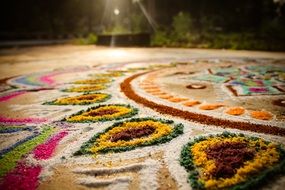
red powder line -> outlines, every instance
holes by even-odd
[[[208,125],[213,125],[225,128],[231,128],[248,131],[254,131],[254,132],[270,134],[275,135],[285,136],[285,129],[273,126],[237,121],[232,121],[224,119],[217,118],[210,116],[202,114],[195,113],[184,110],[182,110],[168,106],[159,104],[151,101],[145,98],[140,96],[132,89],[131,82],[135,79],[149,72],[143,72],[145,73],[136,74],[126,79],[122,82],[120,86],[122,91],[127,97],[136,102],[152,109],[158,112],[163,114],[167,114],[172,116],[181,118],[190,121]]]

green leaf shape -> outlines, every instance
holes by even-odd
[[[2,157],[0,159],[0,177],[2,177],[3,176],[17,165],[17,161],[21,159],[24,155],[30,152],[38,145],[44,142],[54,133],[55,129],[50,127],[45,127],[39,135],[28,141],[18,146],[14,149],[6,154]]]

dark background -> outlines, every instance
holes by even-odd
[[[274,2],[271,0],[141,0],[141,3],[155,23],[155,31],[149,24],[138,3],[133,3],[132,0],[20,0],[2,0],[0,8],[0,40],[37,39],[71,38],[85,36],[91,33],[98,34],[114,31],[114,25],[119,26],[115,30],[130,32],[146,32],[154,34],[157,31],[171,32],[173,25],[173,18],[180,12],[187,13],[191,19],[191,32],[212,34],[216,32],[220,34],[240,34],[249,33],[256,38],[268,41],[280,41],[284,42],[285,36],[285,6]],[[115,16],[113,11],[117,7],[120,11],[120,15]]]

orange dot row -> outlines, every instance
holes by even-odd
[[[201,102],[197,100],[190,100],[187,98],[175,97],[161,90],[158,85],[154,84],[154,78],[149,78],[149,77],[143,81],[140,85],[140,87],[144,89],[144,91],[157,97],[163,99],[167,100],[174,103],[182,103],[184,106],[191,107],[195,106],[200,105],[199,108],[199,109],[204,110],[215,110],[221,107],[223,107],[226,105],[219,103],[207,104],[203,104],[201,105],[200,106]],[[253,118],[261,120],[270,120],[273,118],[273,114],[267,111],[263,110],[257,110],[253,111],[250,111],[250,116]],[[224,112],[227,114],[234,116],[239,116],[244,114],[246,110],[242,107],[230,107]]]

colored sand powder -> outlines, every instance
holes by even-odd
[[[68,133],[67,131],[62,131],[54,136],[45,143],[40,145],[36,147],[33,153],[35,158],[43,160],[47,159],[51,157],[57,145],[61,139],[65,137]]]
[[[35,190],[37,187],[39,183],[38,182],[38,177],[41,171],[41,167],[39,166],[27,166],[21,163],[12,171],[5,176],[2,183],[0,183],[0,189],[11,190],[17,190],[15,189],[24,190]]]

